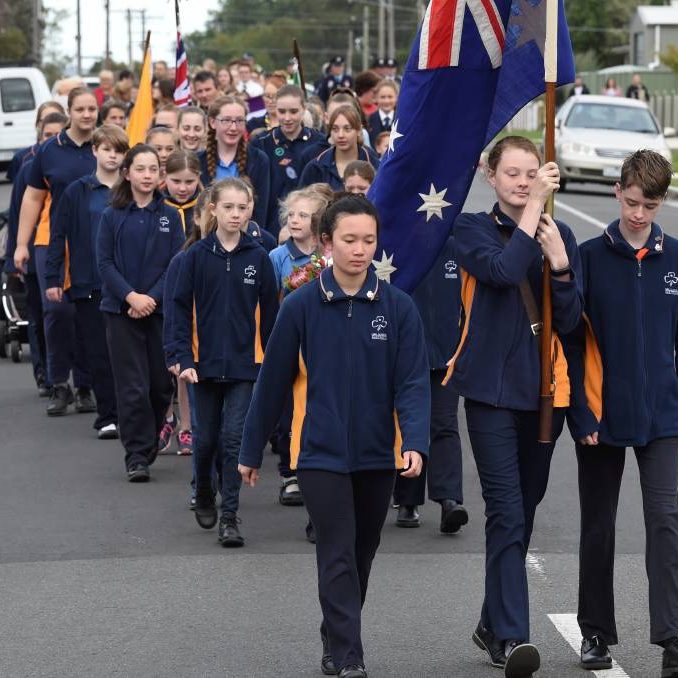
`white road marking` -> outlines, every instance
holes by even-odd
[[[529,569],[530,569],[541,579],[545,581],[547,579],[543,563],[541,557],[532,552],[528,552],[526,556],[526,563]]]
[[[555,200],[555,206],[558,208],[564,210],[581,219],[601,229],[605,229],[609,225],[596,219],[581,211],[566,204],[559,200]]]
[[[577,622],[577,618],[575,614],[551,614],[547,615],[558,631],[579,656],[580,653],[582,636]],[[585,673],[601,678],[629,678],[628,674],[616,663],[613,658],[612,668],[603,670],[591,671]]]

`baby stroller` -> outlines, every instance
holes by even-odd
[[[26,295],[24,283],[19,276],[9,276],[3,273],[1,281],[0,302],[0,357],[7,358],[9,349],[9,355],[13,362],[21,362],[23,355],[22,344],[28,343],[28,324],[26,306]],[[4,263],[6,240],[2,236],[6,234],[7,218],[7,212],[1,212],[0,218],[0,266]]]

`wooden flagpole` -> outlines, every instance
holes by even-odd
[[[542,286],[543,295],[542,308],[542,318],[540,380],[540,393],[539,442],[546,443],[552,442],[552,428],[554,393],[555,389],[553,368],[552,347],[553,326],[552,321],[551,272],[549,262],[544,258]],[[558,22],[559,0],[546,0],[547,5],[546,18],[546,37],[544,54],[545,82],[546,89],[544,158],[545,162],[555,162],[555,132],[556,92],[558,57]],[[546,204],[545,210],[552,218],[554,214],[554,195],[552,194]]]
[[[305,80],[302,60],[300,51],[298,43],[296,37],[293,41],[293,54],[297,61],[297,66],[299,74],[301,88],[303,93],[304,99],[305,101],[307,98],[306,85]]]

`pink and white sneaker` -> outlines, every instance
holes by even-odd
[[[189,430],[180,430],[177,435],[178,447],[177,454],[183,456],[187,456],[192,454],[192,432]]]

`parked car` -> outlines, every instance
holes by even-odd
[[[44,76],[39,69],[31,67],[1,67],[0,75],[0,171],[5,171],[16,151],[35,142],[36,136],[35,123],[38,107],[44,102],[50,99],[50,91]]]
[[[571,182],[587,182],[613,184],[619,180],[624,159],[633,152],[642,149],[652,149],[671,161],[672,155],[658,122],[646,103],[631,99],[592,95],[571,96],[556,114],[556,158],[561,174],[561,192]],[[665,132],[676,134],[673,129]]]

